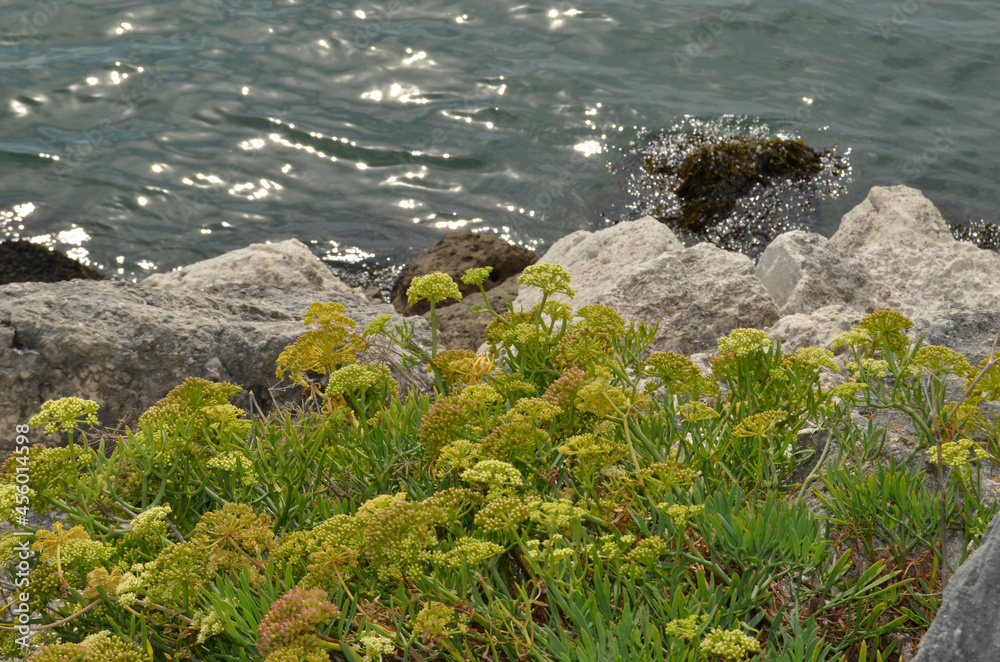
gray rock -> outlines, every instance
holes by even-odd
[[[651,323],[661,320],[652,347],[653,351],[676,351],[686,354],[714,350],[720,337],[740,327],[767,328],[779,319],[777,305],[756,276],[752,262],[745,255],[728,252],[708,243],[700,243],[690,248],[662,253],[659,257],[627,267],[616,278],[611,271],[606,276],[606,285],[593,293],[595,301],[575,299],[575,305],[596,302],[614,306],[625,319]]]
[[[480,299],[479,286],[463,284],[460,279],[467,269],[489,266],[493,268],[488,279],[482,285],[487,292],[520,273],[527,266],[537,261],[538,256],[526,247],[511,244],[502,238],[465,231],[457,231],[449,234],[405,266],[400,273],[392,288],[391,299],[396,310],[406,316],[423,314],[429,310],[429,303],[423,300],[410,307],[406,294],[413,278],[436,272],[444,272],[454,279],[462,295]],[[437,309],[456,305],[456,301],[447,299],[438,303]]]
[[[766,248],[756,267],[756,273],[779,307],[782,315],[809,313],[829,305],[844,305],[870,313],[877,308],[874,289],[870,275],[863,262],[833,246],[828,239],[819,234],[801,231],[792,231],[780,235]]]
[[[0,428],[11,430],[37,412],[45,400],[71,396],[93,399],[101,405],[99,416],[102,425],[133,424],[137,416],[189,376],[231,382],[247,390],[236,404],[249,410],[249,393],[265,408],[272,400],[270,389],[279,383],[275,375],[277,355],[306,330],[301,319],[312,301],[339,301],[361,327],[381,313],[392,313],[396,324],[403,320],[388,304],[371,304],[338,281],[317,257],[307,261],[295,241],[272,245],[256,245],[240,250],[238,260],[226,255],[184,269],[185,275],[167,275],[139,285],[118,281],[72,281],[57,283],[21,283],[0,287]],[[429,347],[429,328],[423,320],[416,319],[418,341]],[[10,450],[13,437],[0,441],[0,454]],[[31,432],[33,439],[42,440],[40,430]],[[219,281],[211,283],[211,273],[219,272]]]
[[[944,592],[943,600],[935,619],[922,640],[915,662],[994,662],[1000,659],[1000,594],[997,590],[1000,579],[1000,520],[995,515],[990,523],[979,547],[954,574]]]
[[[925,334],[924,344],[942,345],[953,349],[963,354],[973,365],[977,365],[991,352],[1000,328],[1000,310],[985,310],[952,309],[931,319],[916,319],[914,327],[910,331],[910,336],[915,339]]]
[[[602,289],[609,278],[613,278],[625,268],[659,256],[666,252],[682,251],[684,247],[667,226],[649,216],[634,221],[621,223],[596,232],[577,231],[555,242],[538,262],[560,264],[571,274],[571,286],[577,292],[573,304],[579,306],[594,302],[592,292]],[[527,310],[541,301],[541,292],[536,287],[519,288],[516,305]],[[556,295],[554,300],[569,301],[566,296]]]
[[[802,347],[828,347],[837,335],[851,328],[862,320],[864,313],[842,304],[826,306],[807,314],[802,313],[787,315],[783,317],[767,331],[771,337],[780,340],[783,352],[793,352]]]
[[[143,288],[182,290],[207,294],[248,298],[267,290],[294,291],[306,290],[335,293],[361,295],[360,291],[349,287],[333,274],[327,266],[312,253],[306,245],[295,239],[291,239],[277,243],[254,244],[162,274],[153,274],[140,283]]]
[[[879,287],[876,295],[879,305],[894,308],[913,318],[932,318],[954,308],[985,310],[1000,310],[1000,254],[953,238],[943,218],[934,205],[917,190],[903,186],[873,187],[866,200],[845,215],[838,230],[830,240],[831,245],[862,260]]]

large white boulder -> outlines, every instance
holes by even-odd
[[[595,232],[577,231],[555,242],[537,262],[542,263],[553,263],[562,265],[571,274],[571,285],[576,292],[575,305],[593,303],[590,293],[604,286],[608,279],[618,275],[624,267],[642,262],[658,256],[665,252],[683,250],[684,246],[666,225],[649,216],[634,221],[621,223]],[[527,310],[541,301],[541,292],[536,288],[519,288],[517,302]],[[569,301],[567,297],[556,295],[556,300]]]
[[[279,382],[275,375],[277,355],[306,330],[301,319],[312,301],[338,301],[361,327],[381,313],[390,313],[397,324],[403,320],[388,304],[371,304],[340,281],[298,241],[256,245],[241,250],[136,284],[120,281],[77,280],[53,283],[16,283],[0,287],[0,428],[12,430],[38,412],[44,400],[75,396],[98,401],[100,424],[113,426],[122,422],[133,426],[137,416],[189,376],[231,382],[246,389],[236,403],[249,410],[249,392],[266,408],[273,400],[268,390]],[[429,347],[429,325],[416,317],[417,341]],[[0,457],[12,448],[13,436],[0,441]],[[39,430],[31,432],[33,440],[42,438]],[[289,393],[298,394],[302,390],[295,386]]]
[[[843,217],[840,227],[830,240],[832,246],[861,260],[878,286],[876,296],[879,305],[894,308],[914,318],[930,318],[953,309],[994,310],[1000,308],[1000,254],[954,239],[941,214],[920,191],[904,186],[873,187],[866,199]]]
[[[652,349],[689,353],[715,349],[718,338],[739,327],[768,328],[779,318],[777,306],[755,274],[752,262],[744,255],[728,252],[705,242],[686,249],[667,227],[650,217],[622,224],[596,232],[577,232],[559,241],[540,259],[538,263],[559,263],[568,270],[576,295],[572,301],[575,308],[596,302],[612,306],[627,319],[649,323],[661,322]],[[527,309],[540,302],[539,289],[521,287],[515,306]]]
[[[831,244],[828,239],[816,233],[801,231],[791,231],[778,236],[767,247],[757,263],[756,273],[779,307],[782,315],[807,314],[826,306],[843,305],[865,312],[871,312],[877,308],[876,289],[871,276],[863,261]]]

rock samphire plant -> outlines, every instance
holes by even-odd
[[[609,305],[570,306],[552,295],[574,295],[568,274],[558,265],[536,264],[519,276],[522,287],[540,287],[543,301],[532,310],[492,310],[486,296],[480,313],[490,316],[487,354],[416,346],[406,324],[390,327],[387,315],[359,332],[337,304],[315,303],[305,317],[307,331],[280,356],[278,372],[304,387],[311,397],[300,409],[250,417],[229,402],[239,387],[189,378],[144,414],[134,429],[93,442],[77,428],[94,422],[96,403],[70,398],[47,403],[31,424],[67,433],[67,447],[30,446],[8,458],[0,482],[0,517],[16,525],[31,507],[58,515],[52,525],[23,536],[3,534],[0,551],[7,577],[1,654],[20,657],[12,605],[28,593],[34,660],[318,660],[491,660],[810,661],[885,660],[921,635],[938,609],[944,572],[975,547],[997,505],[985,497],[983,472],[996,458],[998,422],[982,413],[979,402],[1000,399],[1000,370],[996,353],[975,367],[951,350],[914,343],[904,333],[910,322],[894,311],[876,311],[834,344],[841,357],[822,347],[786,353],[762,331],[741,328],[720,339],[708,373],[680,353],[648,351],[656,329],[624,319]],[[918,432],[909,457],[894,464],[878,461],[886,431],[857,414],[890,407],[909,416]],[[443,299],[458,291],[445,275],[414,282],[411,298]],[[361,353],[372,343],[395,343],[401,359],[393,366],[360,362]],[[400,392],[396,379],[415,369],[432,373],[434,393]],[[15,587],[23,540],[32,551],[26,583]],[[465,282],[481,285],[489,269],[470,269]],[[949,401],[947,384],[958,379],[965,397]]]

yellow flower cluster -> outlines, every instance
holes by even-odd
[[[527,266],[518,278],[519,285],[532,286],[541,288],[546,297],[550,297],[554,294],[560,293],[572,298],[576,294],[570,286],[570,275],[561,264],[541,263]]]
[[[390,655],[395,651],[396,647],[392,640],[380,634],[368,632],[359,637],[358,642],[362,647],[365,662],[375,662],[381,660],[383,655]]]
[[[664,631],[667,636],[675,636],[687,639],[692,639],[697,636],[703,623],[709,618],[706,614],[699,615],[693,614],[685,618],[672,620],[666,624]]]
[[[207,468],[236,473],[242,468],[242,472],[237,475],[241,484],[248,485],[256,484],[259,478],[254,469],[252,461],[241,451],[231,450],[209,459],[206,463]]]
[[[657,507],[665,510],[671,518],[678,529],[684,529],[687,525],[688,520],[696,515],[701,514],[704,510],[704,504],[696,505],[688,505],[659,503]]]
[[[771,348],[772,342],[766,332],[757,329],[747,328],[739,328],[733,330],[730,334],[719,339],[717,348],[718,354],[732,353],[741,358],[748,356],[756,352],[766,352]]]
[[[521,473],[510,463],[492,459],[486,459],[478,462],[471,468],[464,471],[461,475],[462,480],[474,484],[484,484],[487,489],[486,498],[488,502],[514,493],[514,488],[522,486],[524,482]]]
[[[492,266],[485,266],[487,267],[469,268],[460,279],[465,284],[470,285],[481,286],[483,282],[487,279],[493,270]]]
[[[739,630],[724,630],[720,628],[714,628],[701,640],[700,647],[702,651],[715,655],[727,660],[742,660],[747,653],[760,651],[760,646],[758,641]]]
[[[971,462],[978,460],[996,460],[993,456],[977,444],[974,440],[967,438],[962,438],[955,441],[946,442],[941,445],[941,457],[943,465],[959,469],[966,469]],[[928,460],[932,463],[937,463],[937,447],[932,447],[927,452]]]
[[[407,292],[408,304],[412,306],[425,299],[433,303],[446,299],[462,300],[462,295],[453,279],[448,275],[442,272],[436,272],[430,274],[413,278]]]
[[[35,428],[45,425],[44,432],[48,434],[55,434],[59,432],[71,433],[81,425],[95,426],[99,423],[96,414],[99,406],[96,402],[76,397],[68,397],[44,402],[40,412],[29,420],[29,427]]]
[[[889,372],[889,365],[886,360],[869,358],[863,358],[860,363],[852,361],[846,363],[846,367],[848,371],[856,376],[860,376],[863,371],[870,376],[874,376],[878,378],[883,378],[887,376]]]
[[[463,563],[469,567],[473,567],[492,557],[499,555],[505,551],[503,547],[494,543],[470,537],[462,537],[454,540],[452,549],[445,552],[439,551],[424,552],[421,556],[422,559],[440,567],[459,569]]]
[[[732,430],[732,436],[739,438],[745,438],[749,437],[760,438],[764,436],[773,428],[775,424],[787,417],[787,413],[782,411],[774,410],[770,410],[755,414],[744,419]]]

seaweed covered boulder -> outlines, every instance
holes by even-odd
[[[721,122],[702,122],[692,118],[670,132],[650,136],[641,144],[626,151],[621,164],[613,168],[623,174],[627,208],[632,217],[647,214],[667,224],[684,242],[707,241],[723,248],[756,257],[771,240],[783,232],[796,229],[808,230],[818,221],[819,199],[837,195],[844,190],[841,180],[850,170],[846,158],[834,148],[816,149],[801,141],[774,134],[765,126],[734,126]]]

